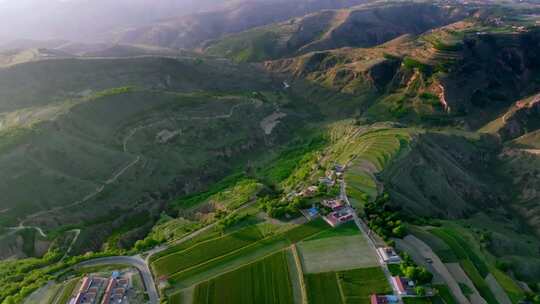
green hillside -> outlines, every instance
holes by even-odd
[[[392,276],[401,276],[415,283],[404,303],[498,303],[503,304],[540,303],[540,5],[525,1],[473,2],[433,1],[307,1],[305,7],[291,0],[271,9],[259,1],[223,15],[206,12],[126,30],[122,39],[146,42],[153,45],[63,43],[55,49],[3,51],[0,56],[0,304],[12,304],[46,297],[51,304],[68,301],[85,272],[104,277],[121,264],[134,266],[126,296],[130,303],[368,303],[373,295],[393,295]],[[393,247],[400,256],[400,263],[385,263],[377,248]],[[203,48],[182,50],[157,46],[198,46],[205,40]],[[265,21],[273,14],[288,16]],[[196,23],[208,17],[216,23]],[[360,5],[344,9],[346,2]]]
[[[419,34],[427,30],[456,21],[466,15],[461,7],[448,9],[425,3],[385,3],[383,4],[368,4],[348,9],[323,11],[280,23],[252,29],[236,34],[232,34],[221,39],[209,42],[205,49],[206,54],[228,57],[238,62],[253,62],[294,56],[314,51],[332,49],[343,47],[369,47],[381,44],[404,34]]]

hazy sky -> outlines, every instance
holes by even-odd
[[[91,39],[97,39],[110,31],[124,27],[144,25],[146,23],[161,19],[184,15],[218,6],[231,0],[0,0],[0,39],[4,40],[21,38],[42,39],[56,38],[83,41]]]

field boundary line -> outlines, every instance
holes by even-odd
[[[272,237],[272,236],[267,237],[269,238],[265,238],[252,243],[234,250],[222,255],[213,258],[192,266],[176,272],[169,275],[169,277],[170,277],[183,273],[190,271],[199,267],[202,266],[206,265],[220,259],[236,254],[248,248],[255,247],[260,244]]]
[[[346,299],[345,294],[343,288],[341,284],[341,281],[339,277],[339,272],[336,271],[335,274],[339,292],[341,297],[341,303],[346,303]]]
[[[153,264],[157,262],[162,259],[163,259],[172,255],[181,254],[185,253],[187,251],[213,241],[219,240],[227,237],[235,233],[236,232],[232,232],[232,233],[225,234],[221,236],[214,238],[209,239],[201,242],[196,243],[191,246],[179,251],[173,252],[166,255],[160,257],[151,262]],[[250,244],[249,245],[241,247],[231,252],[234,252],[241,249],[251,245],[253,244]],[[253,243],[254,244],[267,238],[262,238],[257,240]],[[262,234],[261,232],[261,236],[263,236]],[[173,244],[171,247],[174,246]],[[225,254],[226,255],[229,253]]]
[[[303,304],[307,304],[308,303],[307,290],[306,285],[304,280],[304,276],[302,264],[297,248],[296,244],[292,244],[290,247],[293,255],[298,272],[299,279],[301,290],[302,302]]]
[[[237,267],[232,268],[229,270],[224,271],[218,274],[212,276],[207,279],[202,280],[193,284],[192,287],[195,287],[200,284],[206,282],[211,281],[209,280],[215,279],[223,275],[240,269],[246,266],[259,262],[264,259],[276,254],[280,252],[284,252],[286,248],[282,248],[280,249],[272,252],[268,254],[262,256],[253,261],[249,262],[248,262]],[[181,291],[182,291],[191,287],[187,287],[180,290]]]
[[[290,244],[294,243],[285,237],[284,237],[286,232],[290,231],[295,228],[300,226],[295,226],[282,232],[276,234],[272,234],[267,236],[252,243],[234,250],[222,255],[213,258],[200,263],[181,270],[175,272],[167,276],[171,277],[190,271],[204,265],[208,264],[225,257],[231,256],[243,251],[248,248],[256,247],[266,242],[272,243],[275,242],[283,241]],[[318,234],[324,231],[320,231],[309,236],[310,237]],[[218,239],[227,236],[225,235],[215,239]],[[208,240],[203,242],[208,242],[212,240]],[[287,247],[285,245],[282,249]],[[180,251],[184,252],[185,250]],[[196,246],[200,244],[194,245]]]

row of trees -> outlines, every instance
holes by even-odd
[[[405,225],[401,218],[399,211],[394,208],[390,203],[389,194],[385,193],[378,197],[374,202],[368,202],[365,206],[364,211],[369,227],[384,239],[388,240],[392,237],[402,238],[408,233]]]

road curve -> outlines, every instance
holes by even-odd
[[[126,264],[134,267],[138,269],[143,279],[144,286],[149,297],[149,304],[159,304],[159,295],[157,291],[155,283],[151,273],[147,265],[143,259],[139,256],[114,256],[112,257],[106,257],[94,259],[82,262],[76,265],[77,267],[90,266],[104,265],[109,264]]]

